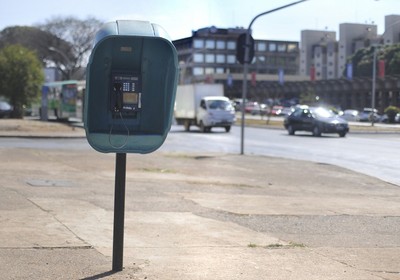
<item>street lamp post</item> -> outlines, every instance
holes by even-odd
[[[250,36],[251,28],[256,19],[257,19],[262,16],[282,9],[307,1],[308,0],[302,0],[300,1],[294,2],[274,9],[258,14],[257,16],[253,18],[249,25],[248,29],[246,31],[246,35],[244,55],[243,72],[243,81],[242,92],[241,125],[241,150],[240,154],[243,155],[244,153],[244,134],[245,112],[245,102],[247,94],[247,85],[248,67],[248,63],[250,51],[249,47],[250,45]]]
[[[371,102],[372,111],[371,116],[371,126],[374,126],[374,122],[375,104],[375,99],[376,81],[376,64],[377,50],[377,46],[374,46],[373,60],[372,79],[372,83]]]
[[[374,126],[375,118],[374,120],[375,109],[376,103],[375,105],[376,93],[376,65],[377,51],[379,47],[384,45],[378,43],[373,45],[374,48],[372,68],[372,80],[371,105],[372,109],[371,118],[371,126]],[[398,20],[384,28],[386,29],[382,35],[381,36],[383,39],[385,35],[389,28],[391,28],[400,22],[400,20]]]

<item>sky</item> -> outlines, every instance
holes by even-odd
[[[296,0],[154,0],[121,0],[117,1],[107,0],[57,0],[0,0],[0,31],[7,27],[14,26],[31,26],[44,23],[48,20],[58,16],[64,17],[74,16],[82,20],[90,16],[105,22],[121,19],[149,21],[161,25],[167,32],[173,40],[190,37],[193,31],[201,28],[213,26],[220,28],[248,27],[252,19],[259,14],[298,1]],[[384,33],[384,16],[394,14],[400,14],[400,0],[307,0],[307,1],[263,16],[257,19],[252,26],[254,39],[300,41],[301,30],[320,30],[335,31],[338,40],[339,23],[365,23],[378,25],[378,34]]]

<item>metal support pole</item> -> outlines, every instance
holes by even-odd
[[[248,65],[247,61],[249,57],[249,49],[248,45],[250,41],[249,30],[247,30],[246,35],[246,42],[244,60],[243,78],[242,91],[242,97],[241,118],[241,147],[240,154],[243,155],[244,153],[244,137],[245,117],[245,110],[247,91],[247,81],[248,69]]]
[[[371,126],[374,126],[374,118],[375,104],[375,100],[376,82],[376,62],[377,50],[377,46],[374,47],[373,60],[372,79],[372,83],[371,102],[372,111],[371,116]]]
[[[118,271],[122,271],[123,267],[123,254],[124,232],[124,221],[125,199],[125,192],[126,170],[126,153],[117,153],[116,156],[115,183],[114,216],[113,245],[113,251],[112,270],[116,272]]]
[[[262,13],[253,18],[246,32],[245,48],[244,59],[243,68],[244,66],[243,73],[243,78],[242,95],[241,126],[241,149],[240,154],[243,155],[244,153],[244,138],[245,116],[245,105],[247,93],[247,84],[248,66],[249,62],[250,64],[249,58],[249,54],[250,36],[251,28],[256,19],[262,16],[282,9],[307,1],[308,0],[303,0],[295,2],[294,2]]]

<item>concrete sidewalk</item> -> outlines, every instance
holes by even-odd
[[[1,161],[0,192],[0,255],[1,279],[286,279],[400,279],[400,188],[373,178],[333,166],[322,164],[265,157],[218,154],[185,154],[156,152],[148,155],[127,155],[127,168],[124,261],[124,271],[116,273],[111,272],[115,155],[98,153],[94,151],[19,149],[0,148]]]

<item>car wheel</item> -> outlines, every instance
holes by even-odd
[[[227,133],[230,132],[231,126],[227,126],[226,125],[225,130]]]
[[[210,126],[205,126],[203,122],[201,120],[200,125],[200,131],[203,133],[211,132],[212,127]]]
[[[345,137],[346,136],[346,132],[340,132],[339,135],[341,137]]]
[[[288,130],[288,134],[290,135],[294,135],[295,133],[295,131],[292,125],[289,125],[287,129]]]
[[[313,136],[320,137],[321,135],[321,130],[319,126],[317,124],[313,129]]]
[[[206,129],[202,121],[200,121],[200,131],[204,133],[205,131],[206,133]]]
[[[188,120],[187,119],[184,123],[184,127],[185,131],[190,131],[190,121]]]

